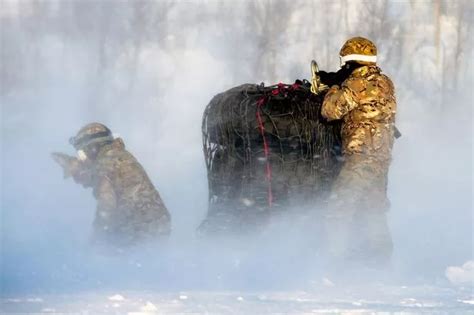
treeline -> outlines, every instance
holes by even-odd
[[[469,0],[397,1],[382,0],[366,1],[199,1],[43,1],[33,0],[2,3],[1,24],[2,95],[41,77],[45,45],[56,43],[58,52],[72,46],[87,56],[89,62],[87,70],[100,78],[105,73],[126,68],[132,86],[141,54],[144,50],[172,52],[207,48],[213,57],[226,63],[233,70],[229,74],[234,81],[274,82],[293,79],[307,74],[310,60],[316,58],[323,69],[336,70],[338,63],[338,49],[347,37],[360,34],[372,39],[379,45],[380,59],[386,70],[398,81],[411,80],[406,88],[423,85],[431,89],[430,94],[457,89],[467,80],[472,82],[472,32],[473,6]]]

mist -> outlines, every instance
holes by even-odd
[[[381,69],[394,81],[398,105],[397,126],[403,134],[394,145],[388,192],[391,203],[389,222],[394,242],[393,272],[391,280],[400,283],[450,285],[444,270],[473,259],[472,173],[473,97],[472,2],[466,1],[283,1],[3,1],[0,5],[1,63],[0,74],[1,92],[1,295],[55,293],[94,290],[155,290],[167,292],[186,290],[302,290],[320,284],[325,272],[318,259],[314,238],[301,222],[285,217],[278,220],[257,240],[247,239],[205,242],[196,238],[196,229],[206,216],[208,196],[206,170],[202,148],[201,121],[204,108],[215,94],[242,83],[291,83],[298,79],[310,79],[310,60],[315,59],[322,70],[335,71],[339,68],[338,52],[345,40],[352,36],[366,36],[377,44]],[[126,147],[143,166],[162,197],[172,217],[172,234],[169,242],[159,247],[134,249],[131,253],[110,256],[92,252],[88,245],[96,205],[91,191],[63,178],[61,170],[49,156],[54,151],[75,154],[68,141],[84,124],[94,121],[103,123],[124,140]]]

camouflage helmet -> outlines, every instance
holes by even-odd
[[[362,37],[353,37],[345,42],[340,51],[340,55],[341,67],[345,65],[349,61],[355,61],[358,63],[366,65],[371,64],[375,64],[377,59],[377,49],[374,43],[367,39]]]
[[[94,122],[95,123],[90,123],[82,127],[75,136],[70,138],[69,142],[74,146],[76,150],[81,150],[93,144],[109,143],[114,140],[111,130],[109,128],[102,124]]]

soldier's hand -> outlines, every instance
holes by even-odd
[[[320,79],[321,84],[328,86],[333,86],[331,85],[337,84],[337,73],[332,72],[328,72],[320,70],[318,74]]]
[[[65,179],[70,177],[74,175],[74,174],[78,172],[80,166],[79,163],[80,163],[78,159],[76,158],[63,153],[53,152],[51,155],[55,162],[56,162],[63,168],[64,176]]]
[[[329,86],[323,83],[320,83],[319,86],[319,90],[321,91],[325,91],[329,89]]]

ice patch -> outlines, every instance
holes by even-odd
[[[40,311],[42,312],[47,313],[56,313],[56,310],[53,308],[44,308]]]
[[[158,310],[158,308],[152,303],[148,301],[147,302],[142,308],[141,306],[141,311],[148,312],[154,312]]]
[[[29,298],[25,301],[33,303],[42,303],[43,301],[43,299],[39,298]]]
[[[442,307],[443,305],[443,303],[434,301],[419,301],[413,298],[407,298],[400,301],[400,304],[404,305],[408,307],[430,308]]]
[[[407,298],[400,301],[400,304],[407,306],[414,307],[423,307],[423,304],[417,301],[416,299],[412,298]]]
[[[335,285],[332,281],[327,278],[323,278],[322,281],[323,285],[329,287],[334,287]]]
[[[312,309],[311,312],[317,314],[342,314],[346,315],[361,314],[376,314],[374,313],[364,309],[344,309],[334,308],[328,309],[322,308],[320,309]],[[382,314],[386,314],[384,313],[379,313]]]
[[[11,298],[9,299],[7,299],[6,302],[17,303],[21,302],[21,299]]]
[[[474,284],[474,261],[470,260],[465,263],[461,266],[450,266],[446,268],[445,275],[452,284],[455,285]]]
[[[111,296],[110,297],[109,295],[108,300],[113,301],[124,301],[125,299],[122,295],[118,294],[116,294]]]

